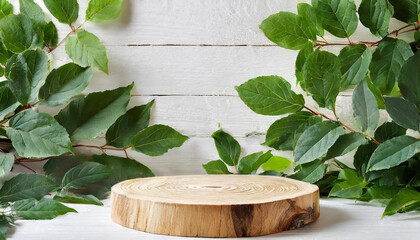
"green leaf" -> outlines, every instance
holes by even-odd
[[[325,176],[322,179],[315,183],[318,186],[319,190],[321,196],[327,196],[331,190],[334,184],[336,183],[337,177],[335,174],[339,174],[336,172],[327,172]]]
[[[3,183],[3,179],[9,174],[12,169],[14,161],[14,155],[11,153],[0,153],[0,189]]]
[[[408,136],[400,136],[391,139],[379,145],[378,147],[372,155],[369,161],[368,166],[369,171],[388,169],[395,166],[407,161],[418,152],[420,151],[420,141],[412,137]]]
[[[381,143],[386,141],[392,138],[404,135],[406,134],[406,129],[398,125],[394,122],[386,122],[376,129],[374,137],[375,139],[376,140]]]
[[[338,56],[340,61],[342,77],[341,82],[341,89],[345,89],[353,85],[356,85],[364,79],[369,69],[369,67],[372,57],[372,52],[363,44],[359,44],[355,45],[345,46],[340,52]]]
[[[6,86],[2,87],[0,87],[0,120],[2,120],[9,115],[15,111],[20,104],[10,89]]]
[[[181,146],[185,141],[189,139],[188,137],[181,134],[174,129],[168,126],[164,125],[153,125],[139,132],[131,138],[130,148],[131,146],[134,150],[145,154],[151,156],[159,156],[165,154],[170,149]]]
[[[32,19],[35,22],[39,24],[44,24],[45,22],[45,16],[43,11],[39,5],[32,0],[19,0],[20,13],[25,15]]]
[[[14,53],[11,53],[11,52],[7,50],[6,46],[5,46],[3,41],[0,37],[0,63],[3,65],[5,65],[8,60],[12,55]],[[2,70],[3,71],[4,71],[3,67]]]
[[[202,165],[205,170],[207,174],[231,174],[227,168],[227,167],[223,161],[221,160],[214,160],[216,161],[212,161],[205,163],[207,164],[202,164]]]
[[[277,76],[262,76],[247,81],[247,82],[239,86],[235,87],[241,99],[250,109],[259,114],[266,115],[282,115],[282,114],[298,112],[302,109],[305,102],[303,97],[301,94],[297,94],[291,90],[291,85],[284,78]]]
[[[116,19],[120,14],[121,9],[123,1],[124,0],[90,0],[88,7],[86,11],[86,16],[84,20],[98,23]]]
[[[337,140],[340,136],[344,134],[344,130],[340,123],[335,122],[331,121],[327,121],[318,123],[306,129],[297,142],[294,154],[295,161],[300,164],[311,162],[315,160],[325,154],[328,150]]]
[[[354,90],[352,98],[352,107],[356,118],[359,124],[362,131],[367,132],[373,132],[377,126],[379,121],[379,112],[377,102],[373,94],[368,87],[367,83],[368,82],[364,81],[360,83]]]
[[[414,104],[418,107],[420,107],[420,70],[418,66],[420,65],[420,53],[418,53],[413,56],[409,58],[402,68],[398,80],[398,86],[400,90],[403,97]]]
[[[3,186],[0,190],[0,203],[10,202],[14,202],[20,200],[33,198],[40,199],[49,193],[57,189],[58,188],[57,184],[47,177],[42,175],[36,174],[30,174],[22,173],[18,175],[5,182]]]
[[[387,112],[395,123],[405,128],[409,128],[415,130],[419,130],[419,121],[420,123],[419,111],[416,106],[412,103],[408,101],[401,98],[388,97],[384,98]]]
[[[273,171],[280,172],[287,168],[291,166],[291,161],[288,159],[283,157],[277,156],[272,156],[266,162],[262,164],[262,169],[265,171]]]
[[[220,129],[212,134],[212,139],[213,137],[216,147],[216,148],[220,157],[227,165],[232,166],[236,166],[238,163],[241,152],[241,147],[240,145],[232,136],[225,132],[221,129]]]
[[[6,0],[0,0],[0,19],[2,19],[7,16],[13,14],[13,5],[11,4]]]
[[[319,17],[322,18],[322,24],[325,30],[329,32],[333,35],[341,38],[350,37],[355,31],[357,27],[358,23],[358,19],[356,13],[356,6],[353,0],[312,0],[312,4],[316,10]]]
[[[305,3],[298,3],[297,6],[298,15],[302,17],[305,24],[309,24],[311,29],[312,28],[316,29],[316,35],[323,37],[324,35],[324,30],[322,26],[322,21],[321,23],[320,18],[317,17],[315,9],[309,4]]]
[[[97,68],[102,71],[108,74],[108,60],[106,50],[106,48],[95,35],[82,29],[78,29],[75,33],[69,37],[66,42],[65,49],[68,56],[75,62],[80,65],[85,67],[90,66]]]
[[[111,170],[107,167],[101,164],[94,162],[85,162],[70,169],[64,176],[62,182],[62,188],[65,189],[82,188],[87,186],[91,184],[99,182],[105,179],[111,175]]]
[[[287,12],[279,12],[271,15],[260,24],[260,28],[264,33],[267,38],[271,41],[275,43],[279,46],[287,49],[296,50],[302,49],[309,40],[316,41],[316,29],[311,25],[306,24],[303,17],[297,15],[293,13]]]
[[[277,176],[284,177],[285,175],[284,173],[273,171],[269,170],[271,171],[265,171],[257,175],[262,175]]]
[[[324,164],[321,160],[317,160],[312,162],[300,165],[299,166],[300,170],[297,172],[293,174],[288,176],[288,177],[310,183],[314,183],[318,181],[323,178],[324,175],[328,165]]]
[[[394,7],[395,11],[393,17],[404,22],[409,23],[414,23],[418,21],[418,16],[420,13],[420,5],[418,0],[389,0]]]
[[[304,85],[307,91],[311,94],[313,99],[318,103],[320,107],[325,107],[330,109],[334,109],[335,107],[336,98],[339,92],[340,86],[340,81],[342,77],[340,70],[340,65],[338,57],[331,53],[325,51],[321,51],[317,50],[309,56],[303,68],[303,75]]]
[[[68,63],[56,69],[53,69],[48,76],[45,83],[40,90],[39,95],[39,99],[50,106],[57,106],[62,104],[66,102],[75,96],[80,94],[88,85],[92,77],[93,73],[90,67],[85,68],[73,63]]]
[[[368,141],[363,134],[361,134],[356,132],[352,132],[340,136],[334,144],[328,151],[326,157],[326,159],[331,159],[340,156],[342,156],[357,148],[362,145],[366,144]]]
[[[51,158],[44,164],[43,168],[44,174],[53,180],[58,183],[61,183],[63,178],[67,171],[76,166],[85,162],[89,160],[89,158],[84,156],[72,155],[62,155],[60,156]]]
[[[101,206],[103,206],[103,203],[93,195],[87,195],[77,194],[69,192],[65,192],[61,191],[55,195],[53,199],[57,201],[65,203],[82,204],[91,204]]]
[[[70,208],[54,200],[50,199],[43,199],[39,201],[32,199],[25,199],[27,200],[22,200],[15,202],[12,206],[12,211],[19,217],[29,220],[41,220],[52,219],[58,216],[71,212],[78,213],[75,209]]]
[[[130,98],[130,92],[134,84],[128,86],[102,92],[95,92],[83,97],[78,98],[69,103],[65,108],[60,111],[56,117],[57,121],[65,128],[70,135],[72,141],[85,140],[89,140],[97,137],[105,132],[126,110],[125,110]]]
[[[402,67],[409,57],[413,56],[413,53],[409,44],[403,40],[386,37],[379,43],[378,47],[373,54],[372,59],[370,67],[370,74],[372,82],[379,88],[384,95],[390,94],[394,87],[395,83],[399,76],[400,71]]]
[[[20,103],[25,104],[35,102],[38,95],[39,90],[44,83],[47,76],[48,68],[48,57],[45,52],[40,49],[35,50],[30,50],[17,55],[11,57],[6,64],[6,68],[5,72],[6,77],[9,81],[9,86],[12,91]]]
[[[261,152],[254,153],[246,156],[242,158],[239,162],[238,169],[238,173],[243,174],[255,174],[262,164],[266,162],[272,157],[273,157],[270,150],[265,153]]]
[[[10,224],[8,220],[4,219],[0,219],[0,240],[6,240],[6,234],[9,228],[10,228]],[[1,0],[0,3],[1,5]]]
[[[54,17],[61,23],[67,24],[71,24],[77,20],[78,16],[79,9],[79,5],[76,0],[44,0],[44,3],[47,8]]]
[[[388,32],[389,22],[394,13],[394,9],[392,5],[386,0],[363,0],[359,7],[358,11],[361,23],[365,26],[370,29],[371,33],[378,37],[382,37],[386,36]]]
[[[144,129],[149,125],[150,115],[150,111],[154,101],[153,99],[152,101],[144,105],[134,107],[129,110],[123,115],[118,118],[111,127],[107,130],[106,135],[106,140],[107,144],[115,147],[122,148],[127,147],[130,145],[132,137],[136,135],[140,131]]]
[[[55,24],[51,21],[46,24],[45,24],[43,29],[44,35],[44,43],[49,46],[47,47],[53,48],[57,46],[58,42],[58,33]]]
[[[318,123],[322,122],[322,116],[316,115],[318,116],[313,116],[308,119],[306,123],[302,124],[296,129],[293,140],[293,149],[295,149],[297,142],[305,130],[314,125]]]
[[[31,109],[21,112],[14,117],[9,121],[10,128],[6,129],[7,136],[11,139],[13,145],[20,157],[35,158],[40,158],[60,155],[66,153],[73,152],[71,143],[67,132],[53,117],[47,114],[38,112]]]
[[[390,216],[395,214],[397,213],[401,213],[406,212],[414,207],[419,207],[420,201],[420,192],[417,191],[413,189],[405,188],[401,190],[389,201],[389,202],[385,209],[382,217],[386,216]]]
[[[21,53],[28,49],[34,49],[43,47],[43,37],[39,28],[28,16],[21,14],[17,15],[10,15],[4,18],[0,22],[0,28],[1,36],[5,45],[7,49],[15,53]]]
[[[384,170],[369,172],[366,174],[367,180],[371,182],[375,185],[382,186],[404,186],[408,185],[408,184],[411,179],[411,177],[407,174],[409,171],[406,165],[401,165],[399,166]]]
[[[329,196],[332,196],[344,198],[357,198],[361,197],[363,193],[363,189],[366,185],[367,183],[363,181],[363,179],[358,176],[356,171],[353,169],[347,168],[342,170],[341,169],[338,177],[338,181],[342,181],[340,182],[335,184],[331,190]]]
[[[305,90],[306,89],[304,85],[303,78],[303,70],[304,64],[305,64],[308,57],[313,53],[313,49],[314,47],[313,43],[307,43],[299,52],[296,59],[295,66],[295,73],[297,80],[297,84],[301,83],[300,84],[301,88]]]
[[[262,144],[271,147],[278,150],[292,150],[293,140],[295,133],[296,129],[301,125],[307,122],[312,115],[310,112],[305,111],[301,111],[287,116],[274,122],[269,128],[266,135],[265,142]]]
[[[385,109],[385,103],[381,92],[373,83],[367,75],[365,79],[365,80],[370,90],[374,95],[378,106],[378,109]]]
[[[366,193],[363,194],[360,199],[362,201],[368,201],[366,202],[373,201],[378,202],[384,205],[387,205],[392,198],[401,190],[398,187],[382,186],[375,185],[367,189]]]

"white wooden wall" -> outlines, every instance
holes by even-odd
[[[135,83],[131,105],[143,104],[152,99],[156,99],[152,117],[152,123],[168,124],[191,138],[180,148],[171,150],[162,157],[150,157],[131,151],[130,156],[147,165],[158,175],[191,174],[204,173],[200,164],[218,158],[211,135],[220,125],[226,131],[235,136],[242,146],[244,154],[268,149],[260,145],[265,139],[262,135],[278,117],[263,116],[255,114],[242,103],[233,87],[253,78],[262,75],[281,75],[295,87],[294,65],[297,52],[274,46],[258,28],[261,21],[271,14],[281,11],[296,12],[296,0],[126,0],[119,18],[115,21],[102,24],[86,23],[83,28],[97,35],[108,49],[110,75],[96,71],[93,80],[85,92],[99,91]],[[349,93],[339,95],[338,113],[342,120],[354,126]],[[64,52],[64,45],[52,53],[57,67],[69,61]],[[366,28],[359,26],[358,31],[350,38],[356,40],[375,40]],[[76,27],[82,22],[88,1],[80,0],[80,16]],[[61,39],[70,31],[68,26],[57,23]],[[291,152],[274,152],[282,156],[291,157]],[[391,28],[398,26],[399,22],[393,22]],[[327,35],[327,40],[334,39]],[[333,41],[343,41],[337,38]],[[340,49],[330,49],[336,52]],[[42,7],[42,1],[38,1]]]

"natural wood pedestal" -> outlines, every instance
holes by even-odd
[[[111,217],[113,221],[127,227],[151,233],[181,236],[214,237],[240,237],[265,235],[299,227],[314,221],[319,217],[319,195],[318,186],[286,178],[271,176],[245,175],[192,175],[190,176],[177,176],[144,178],[128,180],[112,186],[111,195]]]

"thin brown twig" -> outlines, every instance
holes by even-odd
[[[104,154],[105,152],[106,151],[102,148],[98,146],[91,145],[77,144],[79,145],[74,145],[72,146],[73,148],[78,147],[93,148],[94,148],[101,150]]]

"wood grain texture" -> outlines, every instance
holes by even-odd
[[[317,186],[310,184],[286,178],[267,176],[218,175],[190,175],[186,176],[158,177],[128,180],[113,186],[111,194],[111,217],[113,221],[124,226],[151,233],[180,236],[211,237],[244,237],[266,235],[300,227],[316,220],[319,216],[319,194]]]

